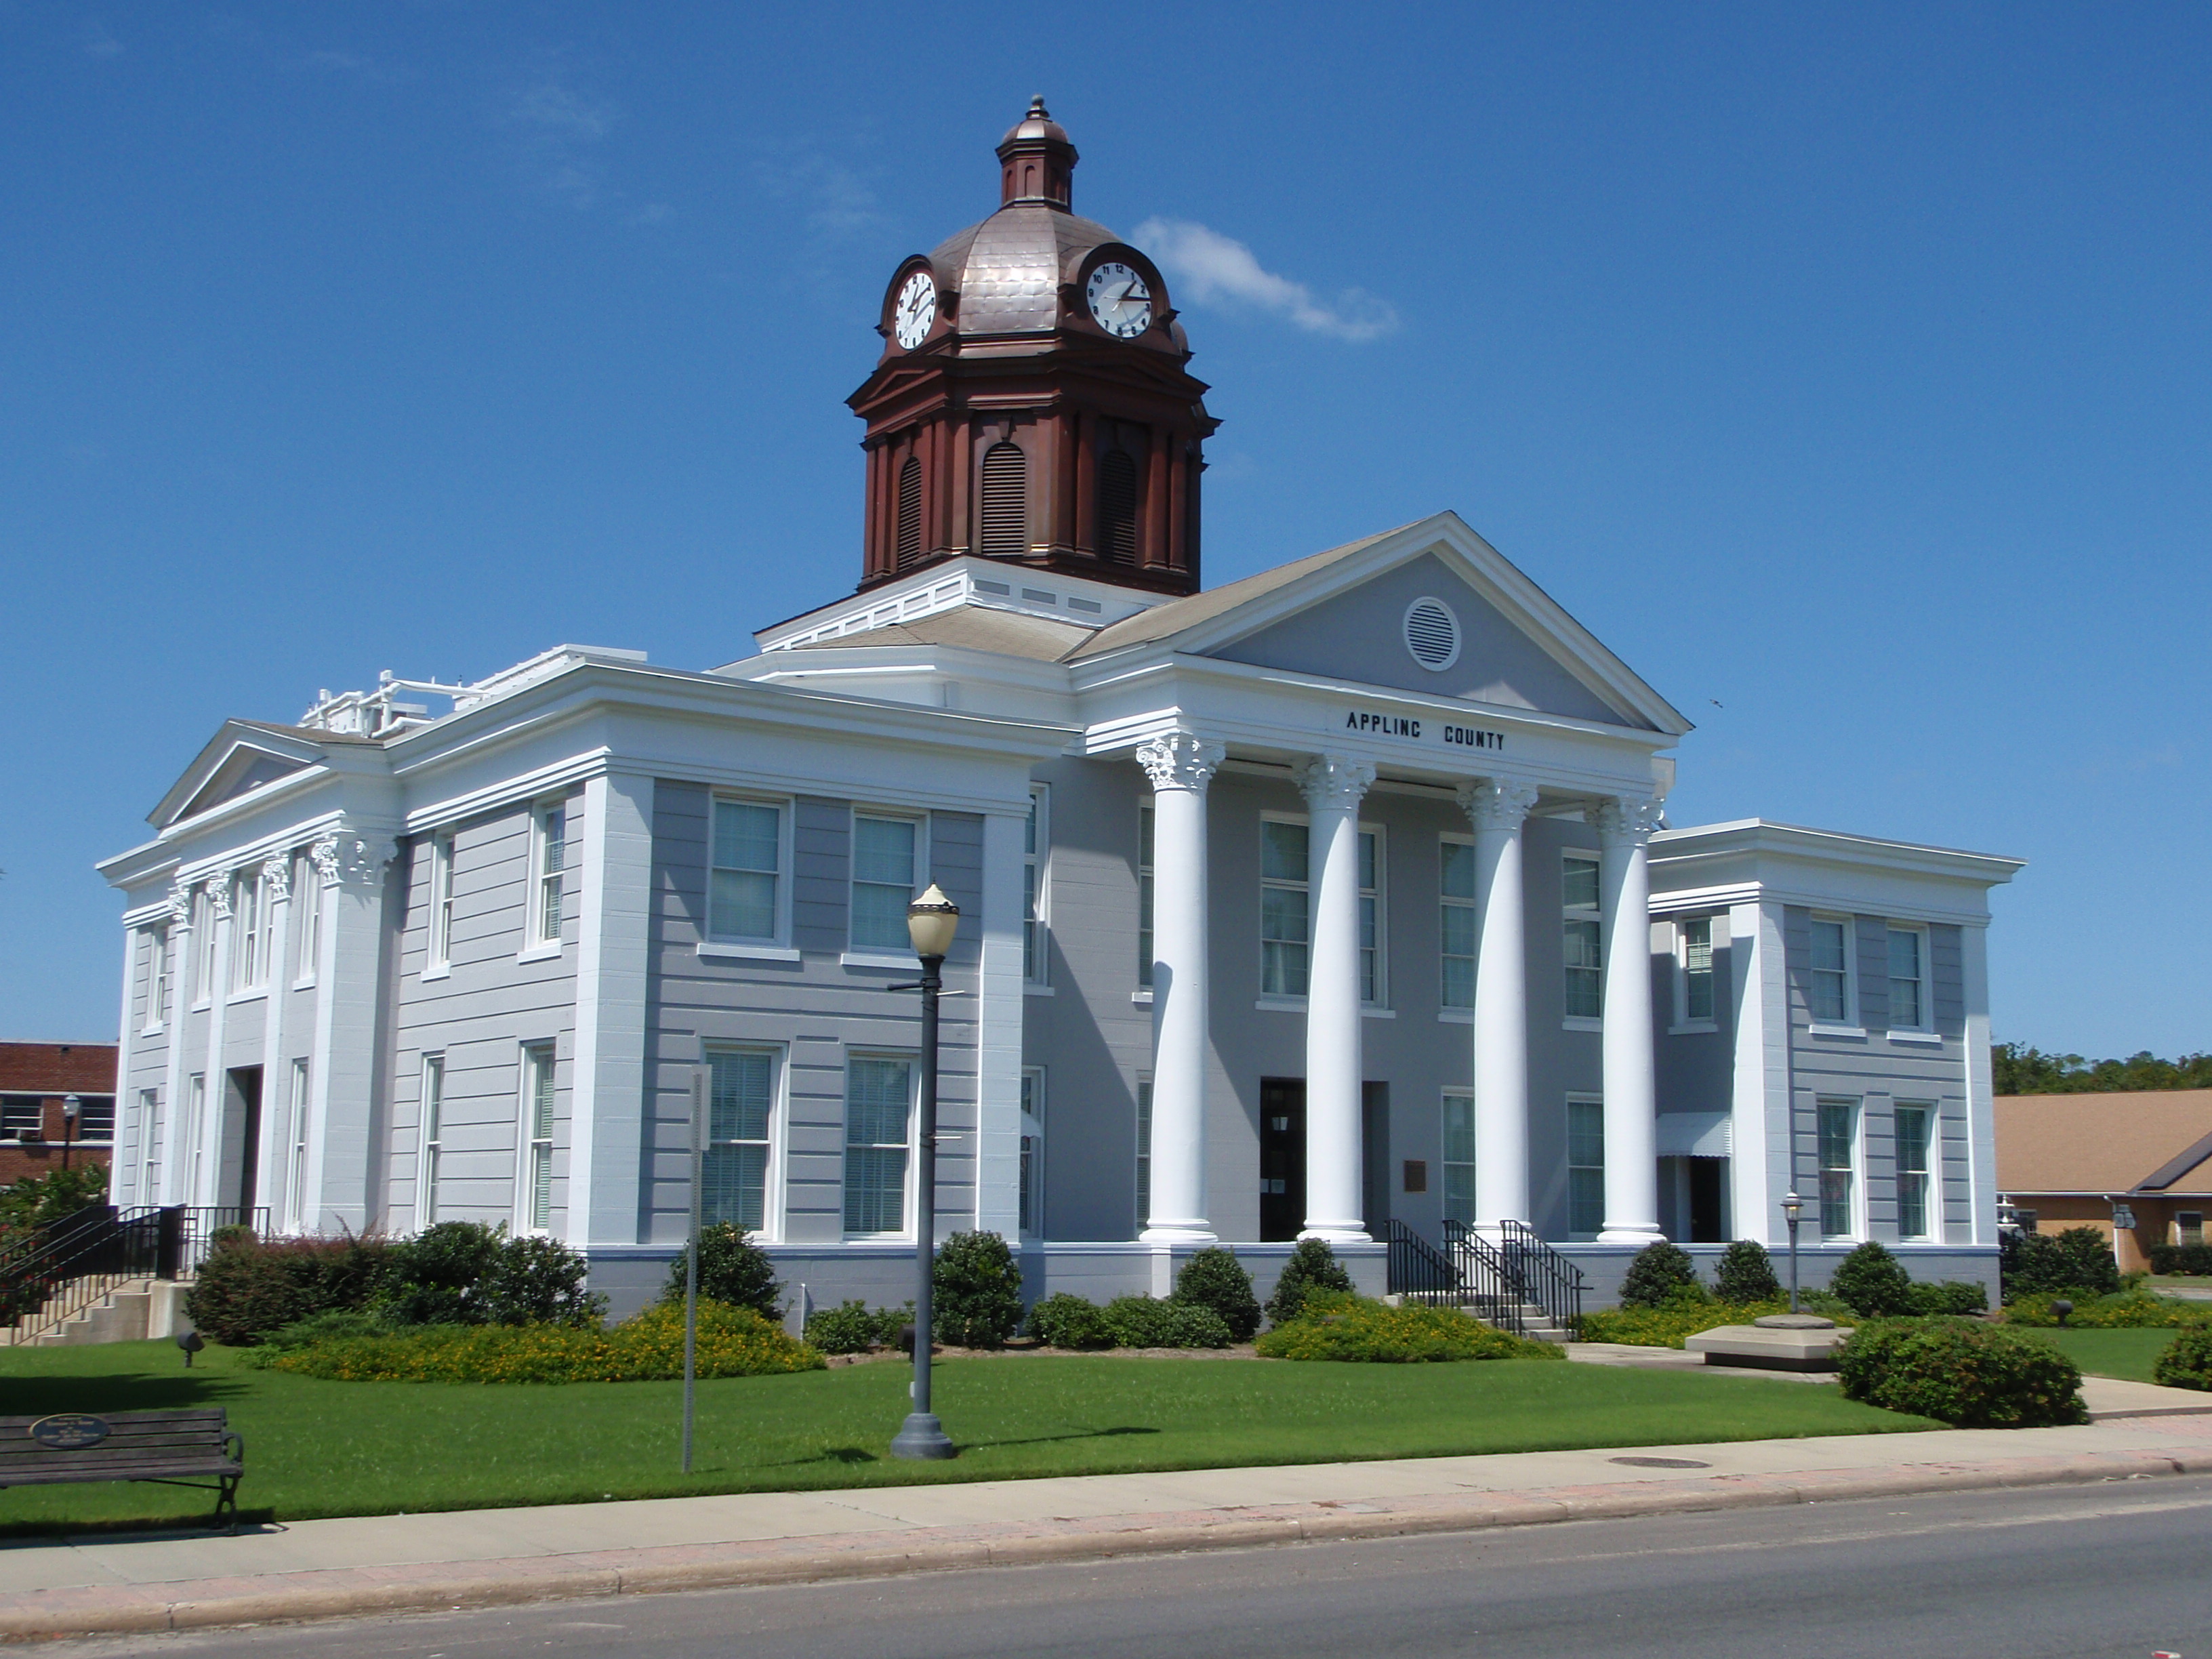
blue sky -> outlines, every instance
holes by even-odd
[[[1111,8],[358,5],[0,6],[0,1037],[98,1038],[114,1032],[118,906],[90,864],[144,837],[143,816],[225,715],[295,720],[316,693],[401,675],[476,678],[562,640],[629,646],[695,667],[744,653],[750,629],[848,592],[858,574],[860,429],[842,403],[875,359],[874,310],[893,266],[995,205],[994,142],[1039,90],[1081,147],[1077,209],[1125,232],[1152,222],[1223,428],[1210,448],[1206,561],[1215,583],[1450,506],[1691,715],[1674,821],[1764,817],[2026,856],[2031,867],[1994,901],[1993,986],[1999,1035],[2094,1054],[2212,1048],[2206,561],[2212,426],[2212,9],[2156,6]]]

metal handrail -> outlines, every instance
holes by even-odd
[[[1384,1224],[1387,1250],[1387,1290],[1390,1294],[1412,1297],[1430,1303],[1456,1303],[1464,1285],[1449,1255],[1394,1217]]]
[[[139,1278],[173,1279],[192,1276],[211,1249],[214,1233],[226,1226],[245,1224],[259,1233],[266,1231],[268,1211],[258,1206],[143,1206],[123,1212],[108,1206],[94,1206],[64,1219],[64,1224],[44,1233],[34,1249],[16,1252],[0,1262],[0,1316],[13,1316],[6,1339],[15,1346],[34,1340],[102,1299],[120,1284]]]
[[[1542,1310],[1552,1326],[1571,1332],[1578,1331],[1586,1279],[1579,1267],[1522,1223],[1508,1219],[1500,1224],[1502,1252],[1518,1284],[1522,1287],[1522,1299]]]

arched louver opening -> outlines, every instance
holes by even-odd
[[[1022,558],[1028,551],[1025,457],[1018,446],[1003,441],[989,447],[983,459],[981,471],[981,551],[985,557]]]
[[[910,457],[902,464],[898,478],[896,504],[896,555],[897,568],[907,569],[919,562],[921,551],[921,469],[918,458]]]
[[[1135,462],[1127,453],[1118,448],[1107,453],[1100,462],[1097,477],[1098,521],[1097,551],[1107,562],[1133,565],[1137,550],[1137,490]]]

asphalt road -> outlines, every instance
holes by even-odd
[[[1173,1655],[1175,1659],[1595,1655],[1775,1659],[1778,1656],[2038,1659],[2147,1658],[2156,1650],[2212,1659],[2212,1476],[1534,1527],[1452,1536],[1256,1550],[773,1589],[606,1598],[525,1607],[61,1645],[70,1659],[109,1653],[336,1659],[492,1659],[526,1655],[586,1659],[779,1659],[830,1655],[868,1659],[979,1659],[981,1655]]]

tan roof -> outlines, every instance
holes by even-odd
[[[2212,1090],[1998,1097],[1995,1101],[1997,1188],[2006,1194],[2075,1193],[2116,1194],[2142,1189],[2178,1196],[2212,1194]]]
[[[858,634],[818,639],[792,647],[795,651],[940,644],[1045,661],[1059,661],[1092,635],[1092,629],[1051,619],[970,605],[921,617],[908,623],[884,625]]]

